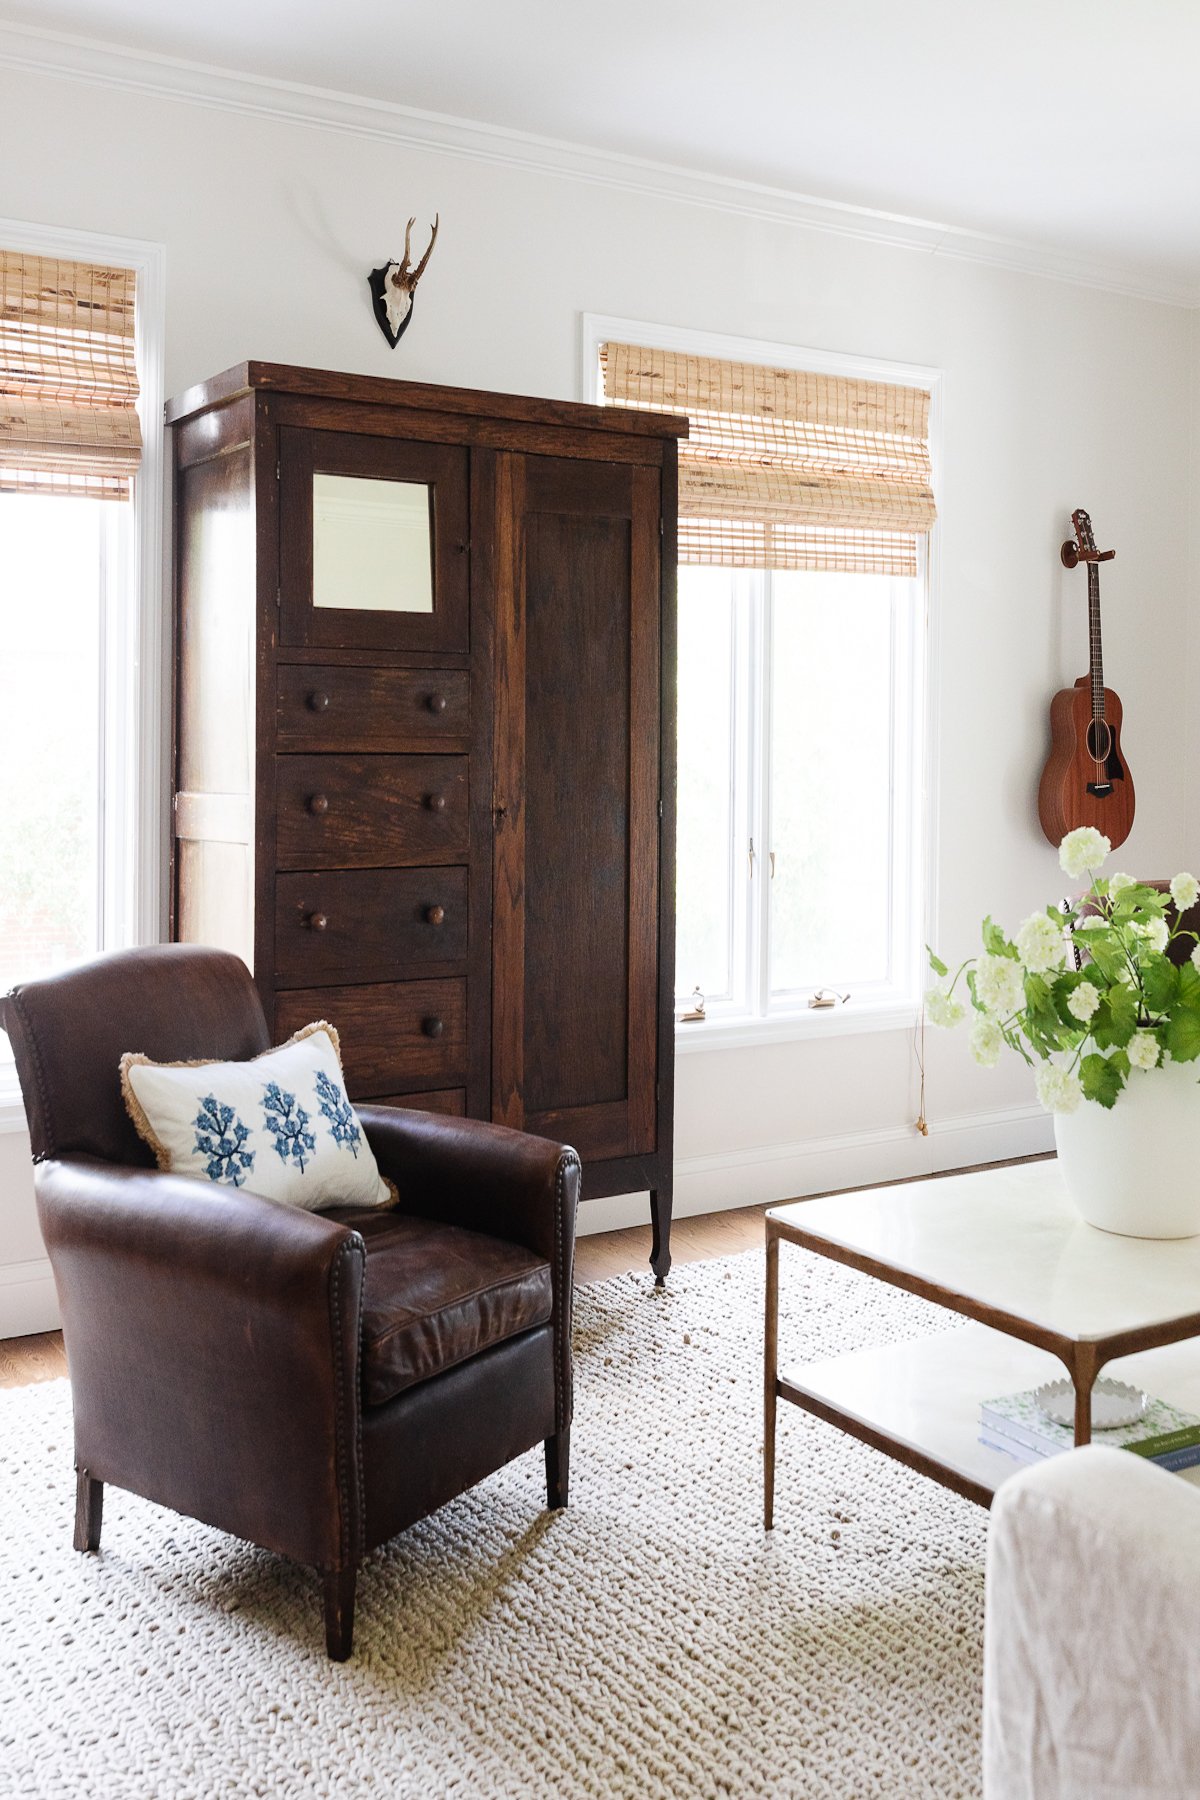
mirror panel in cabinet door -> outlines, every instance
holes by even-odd
[[[348,611],[373,611],[429,614],[434,610],[432,531],[434,516],[433,493],[428,484],[313,472],[313,607]]]
[[[468,652],[469,565],[468,451],[464,447],[282,426],[280,430],[280,640],[283,645],[317,648]]]

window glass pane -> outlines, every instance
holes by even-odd
[[[676,993],[684,999],[698,986],[708,1000],[730,995],[732,988],[732,885],[731,881],[733,778],[734,593],[731,575],[727,570],[687,567],[679,569],[679,638]]]
[[[3,654],[0,658],[0,764],[5,770],[6,802],[0,822],[0,993],[19,980],[47,973],[94,952],[99,946],[99,802],[103,544],[108,513],[120,503],[69,498],[0,494],[0,619],[3,625]],[[7,1051],[7,1040],[0,1034],[0,1055]]]
[[[775,873],[770,885],[770,989],[773,994],[829,986],[842,990],[889,976],[892,735],[891,578],[875,576],[778,572],[772,577],[770,850],[775,854]]]

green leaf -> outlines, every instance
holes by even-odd
[[[1162,1040],[1173,1059],[1182,1062],[1194,1061],[1200,1053],[1200,972],[1189,962],[1178,970],[1178,993],[1171,1015],[1161,1030]]]
[[[949,973],[948,966],[936,955],[930,946],[925,945],[930,966],[935,974],[944,979]]]
[[[1112,1108],[1124,1084],[1124,1075],[1113,1059],[1094,1053],[1082,1058],[1079,1072],[1081,1085],[1085,1098],[1097,1102],[1106,1109]]]
[[[1143,958],[1141,965],[1142,987],[1148,1007],[1152,1012],[1164,1013],[1169,1011],[1178,997],[1180,984],[1179,972],[1165,955],[1155,953]]]
[[[1066,1046],[1069,1040],[1064,1034],[1050,986],[1041,975],[1027,974],[1024,985],[1025,997],[1024,1032],[1032,1046],[1043,1055]]]
[[[1001,928],[995,924],[989,915],[983,922],[981,930],[983,943],[986,951],[991,954],[1006,956],[1013,959],[1017,958],[1016,948],[1005,936]]]
[[[1107,930],[1087,933],[1084,941],[1086,954],[1099,970],[1106,982],[1115,983],[1128,971],[1128,960],[1114,932]]]
[[[1118,982],[1103,995],[1090,1024],[1090,1035],[1099,1049],[1126,1046],[1131,1039],[1137,1026],[1138,1008],[1138,997],[1135,989]]]

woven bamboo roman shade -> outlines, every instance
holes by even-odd
[[[128,499],[141,450],[134,343],[135,273],[129,270],[26,255],[0,249],[0,491],[67,494],[99,498]]]
[[[915,388],[728,361],[609,342],[600,348],[605,398],[633,408],[687,412],[691,435],[679,445],[679,561],[689,564],[916,575],[919,538],[935,520],[928,436],[929,393]]]

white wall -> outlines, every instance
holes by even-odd
[[[1150,875],[1197,863],[1195,812],[1184,836],[1181,724],[1187,713],[1192,314],[1182,309],[942,256],[344,133],[216,111],[181,102],[0,69],[0,150],[6,177],[1,210],[18,219],[158,240],[167,246],[167,392],[249,357],[562,397],[579,397],[578,318],[585,310],[937,367],[945,370],[939,692],[939,893],[934,938],[948,956],[969,953],[986,910],[1013,922],[1061,889],[1054,853],[1039,835],[1034,801],[1051,691],[1086,669],[1085,579],[1061,571],[1057,553],[1072,506],[1085,505],[1119,558],[1104,570],[1107,675],[1125,699],[1127,752],[1138,790],[1138,825],[1119,863]],[[930,1140],[911,1131],[916,1091],[911,1032],[895,1031],[681,1058],[677,1094],[680,1206],[699,1209],[1023,1151],[1049,1142],[1021,1064],[986,1074],[970,1066],[962,1039],[928,1041]],[[423,225],[440,211],[442,230],[405,339],[389,352],[371,318],[364,274],[398,247],[409,212]],[[12,1136],[0,1143],[0,1262],[28,1262],[35,1251],[29,1183]],[[595,1202],[592,1223],[617,1214]]]

